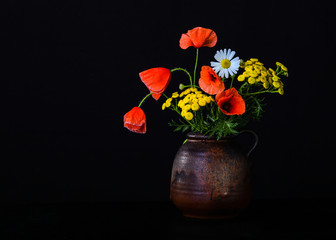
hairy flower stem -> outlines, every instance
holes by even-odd
[[[190,74],[186,69],[182,68],[175,68],[170,70],[171,72],[178,71],[184,71],[188,76],[190,81],[190,85],[193,85],[192,80],[192,78]]]
[[[140,108],[143,103],[147,98],[153,94],[154,93],[150,93],[146,95],[141,101],[138,106]]]
[[[184,85],[182,86],[184,87],[179,89],[182,90],[185,88],[195,87],[196,88],[201,88],[199,86],[189,85]]]
[[[199,54],[199,50],[200,49],[196,48],[196,57],[195,64],[194,73],[193,84],[195,87],[196,83],[196,73],[198,61]]]

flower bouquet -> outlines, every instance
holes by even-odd
[[[192,47],[196,49],[196,56],[193,75],[186,69],[180,67],[171,69],[160,67],[152,68],[144,71],[139,74],[141,81],[146,85],[150,92],[140,102],[138,106],[132,109],[124,115],[124,126],[133,132],[142,133],[146,133],[146,117],[144,112],[141,107],[146,99],[151,96],[156,100],[161,100],[163,95],[165,99],[161,105],[163,110],[171,110],[175,112],[179,118],[170,121],[169,125],[173,127],[175,131],[190,131],[210,136],[214,136],[218,139],[230,135],[236,135],[251,120],[259,120],[263,112],[263,107],[265,104],[265,99],[263,95],[269,93],[284,94],[284,85],[282,79],[284,77],[288,77],[288,70],[281,62],[275,62],[275,68],[268,68],[256,58],[252,58],[244,60],[236,56],[236,52],[229,49],[218,50],[214,56],[215,61],[211,61],[209,66],[202,66],[198,76],[198,65],[199,49],[202,47],[214,47],[217,42],[217,35],[213,30],[201,27],[197,27],[181,35],[179,44],[182,49],[186,49]],[[172,78],[172,74],[177,71],[181,71],[185,73],[189,83],[179,85],[179,90],[167,95],[165,92]]]

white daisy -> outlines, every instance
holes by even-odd
[[[239,57],[232,58],[235,54],[235,51],[231,51],[231,49],[223,49],[225,50],[221,50],[217,51],[214,57],[217,61],[218,62],[211,62],[211,66],[218,75],[223,78],[223,77],[227,78],[230,76],[232,76],[237,73],[238,70],[240,65],[240,61]]]

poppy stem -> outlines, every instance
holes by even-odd
[[[178,71],[183,71],[189,76],[190,84],[191,85],[193,85],[192,80],[192,78],[190,74],[186,69],[182,68],[175,68],[170,70],[171,72]]]
[[[141,101],[138,106],[140,108],[143,103],[147,98],[153,94],[154,93],[150,93],[146,95]]]
[[[201,88],[199,86],[189,85],[184,85],[178,89],[182,90],[186,88],[192,88],[190,87]]]
[[[200,49],[196,48],[196,57],[195,64],[194,73],[193,84],[195,87],[196,79],[196,71],[198,62],[199,50]]]

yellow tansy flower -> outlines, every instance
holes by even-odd
[[[250,76],[251,76],[252,71],[250,70],[246,70],[243,74],[245,78],[246,78]]]
[[[186,116],[184,115],[188,112],[186,110],[182,110],[181,112],[181,116],[184,117]]]
[[[276,62],[276,65],[281,67],[282,65],[283,67],[283,64],[279,62]]]
[[[279,94],[282,95],[284,94],[284,88],[282,87],[278,89]]]
[[[185,115],[184,115],[187,120],[189,120],[193,119],[193,114],[190,112],[186,112]]]
[[[259,78],[262,83],[263,81],[263,83],[267,81],[266,77],[264,76],[260,76],[257,78]]]
[[[283,64],[281,67],[281,68],[283,71],[288,72],[287,66],[286,68]]]
[[[183,100],[179,100],[178,105],[178,107],[182,108],[182,106],[184,106]]]
[[[267,76],[267,72],[265,71],[261,71],[261,76],[266,77]]]
[[[255,77],[259,76],[258,75],[257,71],[252,71],[251,73],[251,77],[255,78]]]
[[[279,88],[280,88],[281,85],[279,81],[274,81],[273,84],[274,87]]]
[[[256,79],[252,77],[249,77],[248,79],[248,83],[253,84],[256,82]]]
[[[245,76],[242,74],[238,76],[237,80],[240,81],[244,81],[245,80]]]
[[[254,64],[254,69],[259,70],[263,69],[262,68],[261,66],[255,65]]]
[[[204,98],[206,102],[206,103],[210,103],[212,99],[209,95],[208,97],[206,97]]]
[[[189,99],[187,95],[183,100],[183,103],[186,104],[188,103],[190,99]]]
[[[183,110],[186,110],[187,111],[191,109],[191,105],[190,104],[186,104],[183,108]]]
[[[279,81],[281,79],[277,76],[273,76],[272,79],[274,81]]]
[[[196,103],[194,103],[191,105],[191,109],[194,111],[196,111],[200,109],[200,105],[199,107],[198,103],[194,102]]]
[[[172,95],[172,98],[176,98],[180,96],[179,95],[178,92],[174,92]]]
[[[198,104],[201,106],[205,106],[206,104],[206,102],[203,98],[199,100]]]
[[[268,89],[270,85],[269,82],[265,81],[264,83],[263,81],[263,87],[266,89]]]
[[[243,69],[248,70],[253,70],[253,66],[251,65],[247,66]]]

